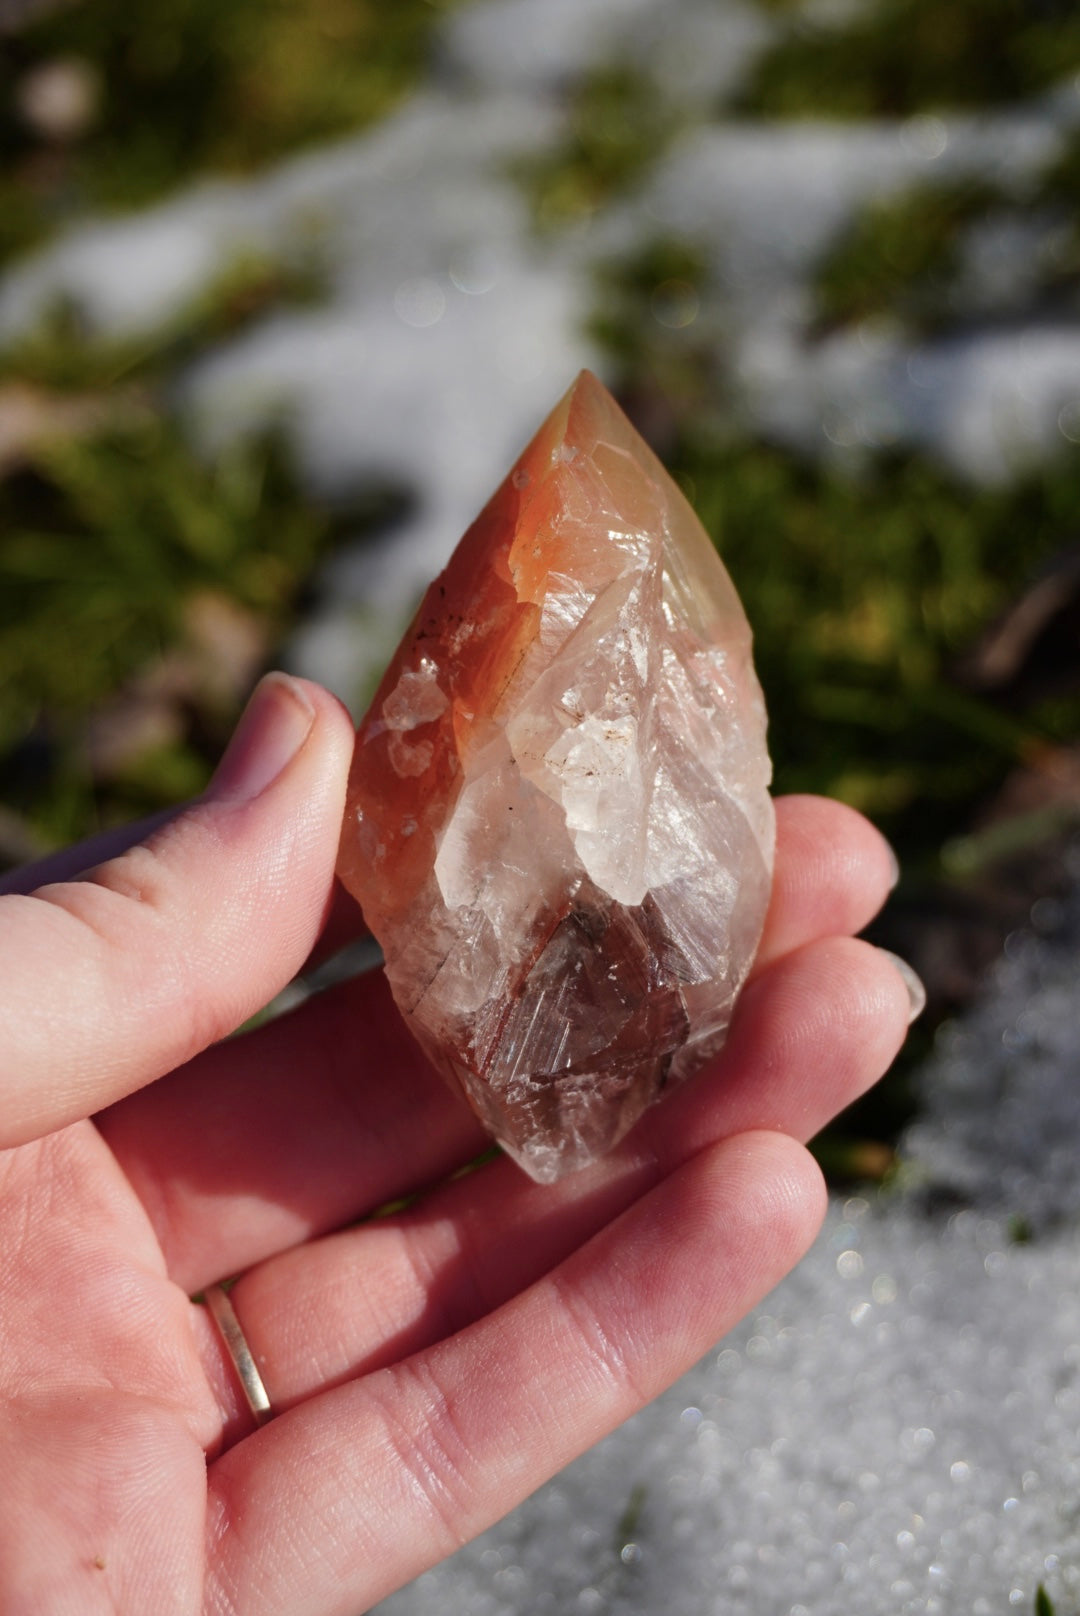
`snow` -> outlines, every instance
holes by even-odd
[[[528,96],[535,94],[538,87],[552,87],[578,78],[583,70],[615,55],[626,33],[657,12],[653,0],[545,0],[498,0],[466,9],[453,19],[446,33],[445,50],[448,63],[475,85],[513,87]]]
[[[1001,330],[996,322],[919,347],[894,332],[869,329],[808,341],[809,276],[861,206],[917,185],[982,177],[1020,194],[1060,151],[1063,134],[1080,121],[1080,97],[1062,92],[1031,108],[990,118],[924,116],[896,124],[755,126],[716,124],[695,130],[658,168],[645,191],[608,221],[612,239],[626,243],[651,230],[704,242],[721,292],[707,311],[729,338],[724,361],[739,376],[749,417],[769,433],[803,450],[849,461],[869,448],[907,443],[931,450],[973,481],[999,481],[1061,447],[1060,411],[1080,396],[1080,328]],[[966,265],[970,306],[993,307],[1010,283],[1014,288],[1053,242],[1056,221],[1048,217],[1040,230],[1010,231],[1003,220],[973,241]]]
[[[647,67],[662,87],[677,95],[683,107],[724,95],[741,82],[751,62],[771,37],[772,28],[764,13],[733,0],[721,7],[709,0],[675,0],[675,4],[659,5],[656,0],[490,0],[457,13],[446,30],[443,61],[472,88],[513,86],[525,96],[575,83],[585,71],[613,62]]]

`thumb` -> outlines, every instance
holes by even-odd
[[[309,682],[271,673],[258,685],[206,794],[136,845],[75,879],[0,898],[0,1146],[17,1144],[91,1113],[163,1074],[231,1031],[276,993],[302,964],[320,928],[331,892],[353,736],[348,715],[334,697]]]

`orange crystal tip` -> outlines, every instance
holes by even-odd
[[[551,1178],[610,1146],[657,1093],[716,1048],[757,941],[767,899],[772,840],[763,704],[751,664],[749,628],[729,577],[684,497],[596,377],[584,371],[538,431],[429,589],[359,727],[338,868],[384,949],[396,1001],[429,1055],[523,1165],[538,1178]]]

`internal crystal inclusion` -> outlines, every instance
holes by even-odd
[[[535,1178],[547,1183],[611,1148],[659,1094],[685,1078],[719,1048],[760,936],[769,891],[774,834],[763,700],[752,668],[750,628],[727,573],[681,492],[596,378],[585,371],[548,418],[428,591],[358,730],[339,869],[382,947],[395,1000],[423,1049],[513,1157]]]

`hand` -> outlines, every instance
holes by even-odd
[[[847,936],[875,913],[892,880],[888,847],[859,815],[817,798],[780,800],[776,888],[759,959],[721,1058],[644,1120],[614,1156],[550,1189],[534,1186],[505,1158],[441,1185],[485,1143],[477,1125],[426,1066],[400,1024],[379,974],[342,984],[274,1021],[219,1044],[301,968],[332,914],[333,870],[353,731],[342,708],[319,688],[275,676],[260,687],[207,795],[144,836],[108,837],[7,881],[0,914],[0,1607],[10,1616],[105,1612],[353,1616],[481,1530],[685,1371],[782,1277],[814,1238],[824,1206],[820,1175],[800,1144],[883,1072],[905,1034],[910,998],[889,957]],[[232,1299],[278,1417],[256,1432],[216,1328],[192,1293],[241,1271]],[[434,1185],[409,1211],[344,1228],[391,1199]]]

